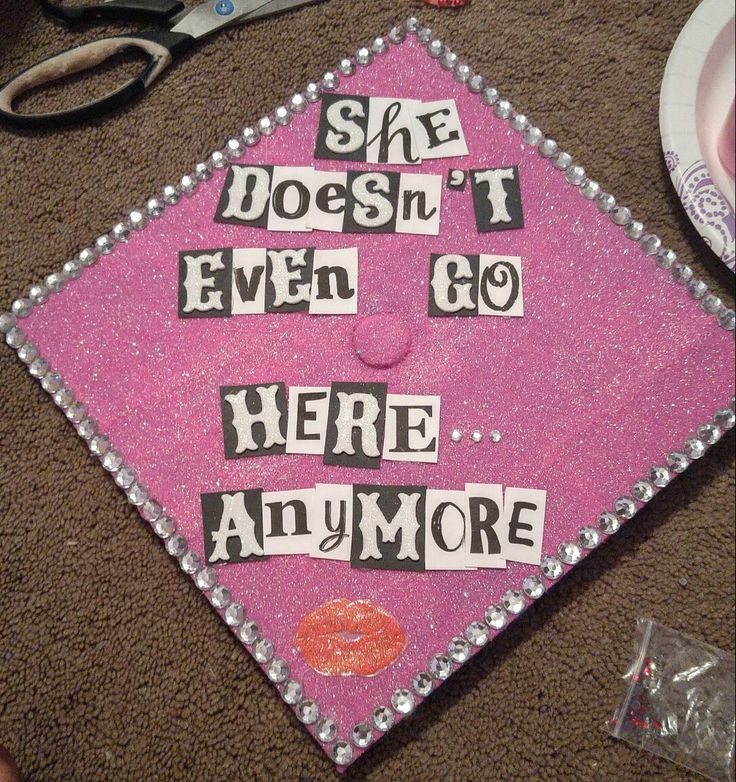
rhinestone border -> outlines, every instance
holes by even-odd
[[[585,199],[590,200],[639,247],[645,256],[653,256],[659,269],[670,272],[672,283],[683,285],[705,313],[714,317],[721,328],[734,331],[734,313],[684,264],[652,234],[594,180],[588,178],[584,169],[505,99],[413,16],[357,51],[354,58],[342,58],[335,71],[330,71],[250,126],[181,177],[176,185],[165,185],[159,194],[148,199],[145,207],[132,209],[127,216],[40,283],[30,286],[28,294],[13,301],[10,311],[0,314],[0,331],[33,377],[38,380],[115,481],[174,558],[253,657],[285,701],[337,765],[347,766],[402,718],[412,713],[418,704],[545,593],[571,569],[616,532],[678,474],[707,451],[734,422],[735,397],[683,444],[682,450],[667,453],[663,465],[652,465],[647,476],[633,483],[630,495],[617,498],[612,504],[615,510],[601,512],[595,525],[582,525],[576,540],[561,541],[555,552],[543,556],[539,567],[524,577],[519,589],[508,588],[497,604],[490,604],[481,620],[474,621],[428,661],[429,672],[417,671],[407,688],[396,688],[390,695],[391,708],[378,704],[367,719],[349,727],[347,738],[341,738],[335,720],[321,712],[318,702],[305,696],[301,683],[290,678],[289,662],[277,656],[273,643],[260,634],[258,626],[226,587],[217,583],[217,568],[203,564],[203,559],[176,530],[175,522],[166,514],[105,434],[99,433],[95,420],[88,417],[86,409],[16,324],[64,288],[118,244],[128,242],[131,231],[144,230],[168,209],[195,192],[199,183],[245,154],[247,149],[288,124],[326,92],[336,89],[341,77],[349,77],[411,34],[427,49],[427,54],[494,112],[495,116],[521,135],[525,144],[536,149]],[[379,728],[375,714],[393,714],[388,727]]]

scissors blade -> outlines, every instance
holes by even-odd
[[[320,0],[210,0],[183,12],[171,20],[173,26],[170,32],[187,34],[196,39],[206,36],[224,27],[277,13]]]

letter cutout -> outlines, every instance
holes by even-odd
[[[283,382],[279,383],[220,387],[221,411],[225,452],[225,459],[278,454],[286,453],[287,416],[285,386]]]
[[[202,494],[200,498],[202,512],[205,558],[208,564],[215,564],[219,562],[234,563],[256,560],[264,557],[263,544],[263,531],[261,509],[261,489],[253,489],[246,491]]]

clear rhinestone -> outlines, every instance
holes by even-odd
[[[406,30],[403,25],[398,25],[390,29],[388,37],[391,42],[396,44],[400,43],[404,41],[406,37]]]
[[[715,314],[720,308],[722,303],[720,298],[712,293],[708,293],[701,299],[701,306],[704,311],[709,314]]]
[[[199,181],[206,181],[210,179],[212,174],[212,170],[210,164],[206,162],[200,162],[195,165],[194,170],[194,174],[195,178]]]
[[[45,283],[50,292],[55,293],[59,293],[65,288],[67,280],[66,275],[57,272],[48,275],[45,279]]]
[[[0,316],[0,333],[6,334],[10,331],[16,326],[17,318],[13,313],[9,312],[3,312]]]
[[[496,116],[502,119],[506,119],[512,114],[513,108],[510,102],[503,99],[499,99],[494,106],[494,112]]]
[[[382,732],[386,732],[393,726],[395,719],[393,711],[389,708],[385,706],[379,706],[372,712],[372,720],[375,727]]]
[[[497,89],[493,87],[488,87],[483,90],[482,95],[482,99],[484,103],[490,106],[494,105],[499,98],[499,93]]]
[[[696,460],[702,457],[707,449],[705,445],[699,438],[690,438],[684,442],[684,451],[690,459]]]
[[[422,43],[428,44],[432,40],[433,36],[433,31],[429,28],[423,27],[425,28],[420,28],[417,32],[417,39]]]
[[[565,171],[565,177],[568,182],[573,185],[578,186],[582,184],[585,181],[586,177],[585,169],[581,166],[577,165],[572,165]]]
[[[124,464],[116,473],[114,478],[115,482],[120,488],[127,489],[136,481],[137,476],[136,471]]]
[[[590,527],[582,527],[578,533],[578,539],[581,546],[587,549],[595,549],[600,543],[600,534],[597,529]]]
[[[666,458],[667,465],[669,469],[678,474],[683,472],[689,465],[689,461],[686,455],[680,452],[673,452],[668,454]]]
[[[580,547],[576,542],[570,541],[564,541],[558,547],[558,556],[562,562],[569,565],[573,565],[580,561],[582,557],[582,552]]]
[[[720,439],[721,433],[717,426],[711,423],[707,423],[698,427],[697,434],[698,438],[703,441],[707,445],[712,445]]]
[[[614,504],[614,509],[618,516],[623,519],[631,519],[637,511],[637,506],[632,497],[624,496],[617,499]]]
[[[172,519],[168,516],[161,516],[153,523],[152,528],[157,536],[165,540],[175,533],[175,525]]]
[[[77,432],[83,439],[88,440],[92,438],[97,432],[97,424],[95,420],[87,418],[79,423],[77,427]]]
[[[355,747],[364,748],[370,745],[373,739],[373,733],[371,725],[365,722],[356,724],[351,731],[351,739]]]
[[[433,678],[429,673],[423,672],[419,672],[412,678],[412,689],[418,696],[426,697],[431,693],[433,686]]]
[[[225,622],[230,626],[236,627],[242,624],[245,618],[245,613],[243,605],[239,603],[232,603],[227,608],[224,613]]]
[[[469,65],[460,62],[455,66],[454,73],[454,79],[459,83],[466,84],[472,76],[473,72]]]
[[[38,349],[34,343],[26,342],[18,351],[17,355],[23,363],[29,364],[35,360],[38,356]]]
[[[593,180],[589,179],[580,187],[580,192],[586,199],[591,200],[597,198],[601,191],[600,184]]]
[[[630,210],[627,208],[622,206],[618,206],[609,213],[611,221],[616,224],[622,226],[626,225],[631,222],[632,216]]]
[[[609,535],[615,534],[620,529],[620,521],[616,514],[609,512],[603,512],[598,518],[598,527],[604,534]]]
[[[388,46],[384,38],[380,37],[376,37],[373,41],[371,45],[371,49],[373,53],[378,54],[382,54],[387,50]]]
[[[274,111],[274,118],[275,122],[282,126],[288,125],[291,120],[292,116],[292,111],[283,105],[278,107]]]
[[[179,202],[180,196],[178,189],[175,185],[165,185],[162,190],[162,198],[165,204],[173,205]]]
[[[67,419],[74,424],[81,422],[85,417],[87,413],[86,405],[76,402],[68,407],[65,412]]]
[[[279,658],[274,658],[269,664],[266,671],[269,680],[275,683],[281,683],[287,681],[289,674],[289,667],[286,661]]]
[[[278,126],[272,118],[267,116],[264,116],[257,121],[257,129],[262,136],[268,136],[273,135]]]
[[[268,662],[272,659],[274,652],[274,645],[269,639],[263,638],[258,638],[253,646],[253,654],[255,658],[259,663],[264,664]]]
[[[355,64],[352,59],[348,58],[343,58],[338,64],[338,69],[342,75],[347,76],[352,76],[355,72]]]
[[[475,621],[469,624],[465,631],[465,636],[468,641],[475,646],[482,647],[488,642],[488,631],[486,625],[482,622]]]
[[[123,222],[118,222],[113,227],[111,233],[116,242],[127,243],[129,239],[130,230],[127,224]]]
[[[238,630],[237,634],[240,640],[245,644],[249,646],[255,643],[259,635],[259,626],[252,620],[246,620]]]
[[[319,718],[319,708],[316,702],[309,699],[304,699],[296,706],[296,712],[299,719],[302,723],[309,725],[316,723]]]
[[[29,367],[29,371],[32,376],[37,378],[41,378],[48,373],[50,367],[48,362],[45,358],[38,357],[32,361]]]
[[[259,143],[261,136],[260,130],[256,127],[247,127],[243,129],[242,138],[245,144],[250,147],[254,146]]]
[[[185,554],[188,548],[186,540],[180,534],[175,533],[166,540],[165,546],[168,553],[173,557],[179,557]]]
[[[324,717],[316,724],[315,734],[320,742],[325,743],[329,743],[335,740],[337,736],[337,724],[334,719],[328,717]]]
[[[446,48],[440,58],[440,64],[442,68],[449,71],[453,70],[457,64],[459,59],[457,54]]]
[[[523,132],[523,138],[526,143],[534,147],[538,147],[544,141],[544,136],[541,130],[534,126],[528,125]]]
[[[227,164],[227,156],[224,152],[220,150],[216,150],[211,154],[209,159],[211,165],[213,169],[220,169],[224,168]]]
[[[148,221],[146,213],[140,209],[133,209],[127,217],[131,227],[135,230],[142,230],[146,225]],[[182,177],[182,184],[184,180]]]
[[[139,507],[139,513],[142,518],[150,523],[156,520],[163,512],[162,506],[155,500],[148,499]]]
[[[459,442],[462,438],[462,431],[456,428],[451,431],[450,436],[451,441],[455,443]]]
[[[136,506],[140,506],[144,504],[148,498],[148,491],[145,486],[135,481],[128,489],[127,492],[128,499],[130,503]]]
[[[244,141],[238,138],[233,137],[228,139],[226,142],[224,150],[227,157],[231,160],[240,158],[244,153]],[[255,136],[255,130],[252,128],[245,128],[250,131],[249,133],[249,139]]]
[[[102,434],[98,434],[89,441],[89,450],[95,455],[102,457],[106,454],[110,447],[110,441],[108,437]]]
[[[508,121],[511,128],[517,131],[523,131],[527,125],[528,121],[525,115],[521,113],[519,113],[510,117]]]
[[[557,142],[551,138],[547,138],[539,145],[539,152],[544,158],[555,158],[559,150]]]
[[[26,336],[22,329],[16,326],[15,326],[6,333],[5,339],[8,346],[15,349],[22,347],[26,340]]]
[[[643,224],[639,221],[633,221],[627,225],[624,230],[627,237],[633,241],[638,241],[642,237],[644,230]]]
[[[428,668],[431,675],[435,678],[440,680],[444,680],[448,678],[452,672],[452,663],[449,657],[443,654],[436,654],[430,659]]]
[[[408,689],[395,689],[392,694],[391,699],[391,704],[395,712],[405,715],[408,714],[414,710],[414,696]]]
[[[363,47],[358,49],[355,56],[355,60],[357,64],[363,67],[368,66],[372,62],[373,56],[372,52],[367,48]]]
[[[287,704],[294,705],[298,703],[302,699],[303,693],[303,688],[300,682],[289,680],[284,683],[281,693],[282,698]],[[320,739],[323,740],[334,740],[334,735],[331,739]]]
[[[11,311],[17,318],[25,318],[30,314],[33,308],[33,302],[28,298],[20,298],[12,302]]]
[[[320,86],[315,82],[311,82],[306,85],[304,92],[304,95],[308,102],[313,103],[319,100],[322,93]]]
[[[44,390],[49,393],[54,393],[63,386],[63,380],[61,375],[57,372],[49,372],[41,379],[41,385]]]
[[[478,74],[473,74],[468,81],[468,88],[470,92],[477,94],[481,93],[485,86],[485,78]]]
[[[96,251],[93,247],[89,247],[79,251],[78,258],[82,266],[88,267],[94,265],[96,262],[98,257]]]
[[[290,99],[288,104],[291,111],[295,113],[300,113],[306,110],[307,104],[306,99],[299,93],[295,93]]]
[[[333,761],[338,765],[343,766],[350,764],[353,758],[353,750],[351,745],[347,741],[341,740],[335,742],[332,748],[331,753]]]
[[[553,164],[556,169],[561,170],[565,170],[572,165],[572,157],[569,153],[563,152],[559,152],[555,158]]]
[[[490,605],[485,612],[485,620],[489,627],[494,630],[501,630],[506,626],[508,619],[506,610],[501,605]]]
[[[525,595],[530,598],[535,600],[542,596],[545,590],[543,582],[538,576],[531,575],[526,577],[525,577],[522,583],[522,589]]]
[[[104,455],[101,460],[104,469],[113,472],[119,469],[123,462],[123,456],[117,449],[109,449]]]
[[[442,42],[438,39],[432,39],[427,45],[427,49],[429,56],[434,59],[438,59],[442,54],[444,50],[444,46]]]
[[[727,431],[734,427],[734,423],[736,422],[736,414],[729,409],[724,409],[717,412],[714,416],[714,424],[722,430]]]
[[[600,212],[609,213],[616,207],[616,200],[613,195],[606,193],[601,193],[595,198],[596,204]]]
[[[220,609],[224,609],[231,603],[231,595],[229,589],[222,585],[219,585],[213,589],[210,595],[210,601],[215,608]]]
[[[675,282],[682,283],[687,283],[692,278],[693,274],[692,268],[685,264],[680,264],[679,262],[674,264],[671,270],[672,277]]]
[[[480,443],[483,439],[483,435],[481,431],[479,430],[473,430],[470,435],[472,442],[476,443]]]
[[[214,568],[207,566],[197,571],[194,578],[195,584],[200,591],[208,591],[213,588],[217,581],[217,574]]]
[[[179,188],[182,193],[186,195],[189,195],[195,191],[197,187],[198,183],[197,179],[193,175],[189,174],[186,174],[181,177],[179,184]]]
[[[718,314],[718,321],[720,326],[726,330],[730,331],[734,331],[736,324],[736,313],[730,309],[723,309]]]
[[[650,501],[654,495],[654,487],[651,482],[645,480],[641,480],[634,483],[631,488],[632,494],[635,499],[641,502],[645,503]]]
[[[465,638],[457,636],[452,639],[448,646],[448,654],[452,660],[458,663],[463,663],[467,661],[471,654],[471,645]]]
[[[410,32],[414,33],[418,30],[419,26],[419,22],[418,22],[417,18],[412,16],[407,19],[404,24],[405,29]]]
[[[35,304],[44,304],[48,299],[49,295],[49,291],[46,285],[42,283],[30,286],[29,293],[29,299]]]
[[[165,209],[165,204],[159,197],[151,197],[146,203],[146,210],[149,217],[154,218],[160,217],[163,213]]]
[[[501,441],[502,437],[501,433],[498,429],[494,429],[488,434],[492,442],[497,443]]]
[[[99,256],[99,254],[109,254],[114,249],[114,239],[107,235],[100,235],[95,241],[94,247]]]
[[[187,574],[192,575],[200,569],[201,563],[199,555],[193,551],[189,551],[180,558],[179,563],[182,570]]]
[[[661,248],[662,244],[660,238],[653,234],[646,234],[640,240],[640,247],[646,255],[656,255]]]
[[[670,249],[662,248],[657,254],[657,258],[656,260],[657,266],[663,269],[671,269],[676,260],[676,253]]]
[[[660,466],[653,466],[649,472],[649,480],[656,486],[660,488],[667,486],[671,479],[670,471],[666,467]]]
[[[520,614],[525,609],[525,600],[523,592],[511,589],[507,591],[502,598],[503,605],[507,612],[514,615]]]
[[[550,580],[557,580],[563,573],[563,565],[557,557],[550,556],[546,556],[542,558],[540,565],[540,570],[545,577]]]
[[[74,401],[74,394],[69,388],[62,388],[53,394],[53,399],[55,404],[61,408],[64,409],[68,408]]]
[[[686,286],[692,297],[696,299],[701,299],[706,293],[708,289],[707,284],[702,280],[698,278],[693,278],[688,281],[687,286]]]

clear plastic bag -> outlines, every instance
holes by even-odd
[[[695,771],[713,780],[730,782],[734,779],[735,705],[734,683],[735,671],[734,656],[663,626],[650,619],[639,619],[637,626],[634,655],[631,667],[624,678],[627,683],[624,699],[607,726],[613,736]]]

